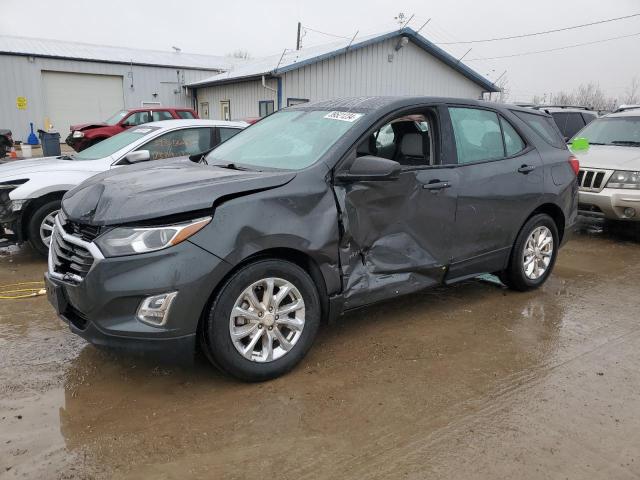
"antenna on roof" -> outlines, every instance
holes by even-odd
[[[405,28],[413,18],[414,18],[415,14],[412,14],[410,18],[403,24],[401,22],[401,29]]]
[[[278,63],[273,71],[273,73],[275,73],[279,67],[280,63],[281,63],[284,56],[287,50],[287,48],[285,48],[280,58]]]
[[[431,18],[429,18],[416,32],[416,34],[420,32],[431,20]]]
[[[181,52],[181,48],[180,48],[176,46],[172,46],[171,48],[175,50],[174,51],[177,53],[180,53]]]
[[[457,63],[460,63],[463,58],[473,49],[471,47],[468,51],[457,60]]]

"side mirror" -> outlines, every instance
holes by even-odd
[[[147,161],[151,159],[149,150],[139,150],[131,152],[125,156],[123,160],[130,164],[133,164],[142,162]]]
[[[357,181],[389,181],[398,179],[401,172],[401,166],[398,162],[384,158],[367,155],[368,156],[356,157],[348,171],[339,172],[335,178],[343,183],[347,183]]]

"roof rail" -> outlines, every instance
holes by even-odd
[[[532,108],[538,109],[553,108],[570,109],[568,108],[576,109],[589,110],[593,110],[593,108],[585,106],[571,105],[538,105]]]
[[[620,105],[614,112],[616,113],[635,109],[640,109],[640,105]]]

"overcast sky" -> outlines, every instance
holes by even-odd
[[[409,25],[417,30],[428,18],[433,20],[420,32],[435,43],[481,39],[530,33],[632,14],[640,12],[640,0],[538,0],[525,2],[513,0],[382,1],[378,0],[246,0],[226,1],[188,0],[106,0],[102,2],[77,0],[1,0],[0,33],[5,34],[164,50],[178,45],[185,52],[221,55],[240,49],[247,49],[254,57],[281,52],[285,47],[294,48],[298,20],[310,28],[337,35],[350,36],[359,30],[362,34],[385,30],[395,26],[394,17],[400,12],[415,16]],[[640,77],[640,36],[556,52],[487,61],[473,61],[477,59],[548,49],[636,33],[640,33],[640,17],[537,37],[471,45],[440,45],[458,58],[471,48],[463,61],[493,81],[506,70],[511,101],[530,100],[533,95],[572,89],[583,82],[597,82],[612,97],[622,96],[634,75]],[[308,30],[302,45],[325,43],[336,39]]]

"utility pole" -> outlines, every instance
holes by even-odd
[[[301,46],[301,22],[298,22],[297,25],[297,33],[296,50],[300,50]]]

